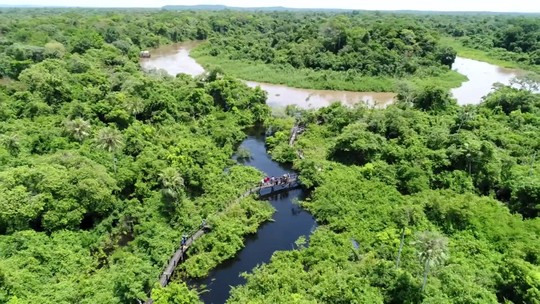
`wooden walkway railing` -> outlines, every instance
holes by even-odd
[[[295,124],[292,128],[290,132],[289,142],[289,146],[293,146],[295,142],[298,135],[298,134],[302,133],[305,129],[304,127],[299,125],[300,124]]]
[[[292,147],[293,147],[298,135],[304,131],[306,129],[298,124],[295,124],[291,130],[289,140],[289,146]],[[296,152],[297,156],[301,159],[304,159],[304,156],[302,151],[300,150],[296,150]]]
[[[164,287],[168,285],[175,269],[179,263],[183,262],[185,254],[194,241],[203,236],[207,232],[211,230],[211,226],[207,224],[204,224],[196,231],[188,237],[184,245],[179,247],[172,256],[164,270],[161,274],[159,280],[160,286]],[[288,191],[299,186],[297,175],[289,175],[286,177],[282,177],[273,182],[263,183],[256,187],[250,189],[237,198],[234,202],[237,202],[241,199],[253,194],[261,195],[262,190],[271,189],[270,194],[275,191]],[[145,303],[147,304],[151,304],[154,302],[150,296]]]

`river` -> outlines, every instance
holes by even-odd
[[[260,226],[256,234],[248,236],[245,241],[245,247],[233,258],[221,264],[210,273],[207,278],[190,281],[190,285],[202,290],[207,289],[200,296],[203,303],[225,303],[228,297],[231,286],[236,286],[245,283],[245,279],[239,273],[250,271],[258,265],[269,262],[273,253],[278,250],[290,250],[297,239],[302,235],[308,237],[316,226],[315,219],[306,211],[297,205],[294,201],[301,200],[305,197],[304,189],[296,189],[272,196],[266,197],[276,210],[271,221],[266,222]],[[264,137],[260,135],[250,135],[240,146],[250,151],[252,158],[242,164],[252,166],[264,172],[269,176],[281,176],[286,173],[293,173],[289,169],[272,160],[266,151]]]
[[[460,87],[451,90],[452,95],[455,97],[460,105],[471,104],[476,104],[480,102],[483,96],[487,95],[492,89],[494,84],[498,82],[508,85],[513,78],[522,74],[522,72],[518,70],[508,69],[504,68],[484,62],[465,58],[457,57],[453,65],[453,69],[468,77],[468,81],[464,82]]]
[[[259,86],[268,93],[267,104],[272,107],[283,107],[290,104],[295,104],[302,108],[318,108],[327,106],[333,102],[339,101],[347,105],[353,105],[362,101],[370,105],[383,106],[392,102],[395,94],[388,92],[360,92],[302,89],[273,84],[250,81],[245,82],[252,87]],[[512,78],[521,74],[519,70],[506,69],[492,64],[465,58],[457,57],[453,65],[453,69],[468,77],[468,81],[463,82],[461,86],[452,90],[452,94],[459,104],[478,104],[482,98],[490,92],[494,84],[498,82],[508,85]],[[200,42],[190,41],[161,47],[151,51],[152,58],[141,58],[141,64],[144,69],[162,69],[173,75],[184,73],[196,76],[204,73],[204,68],[188,55],[190,50]]]
[[[221,264],[205,278],[188,282],[191,286],[204,290],[199,297],[206,303],[224,303],[228,298],[231,287],[245,283],[245,279],[239,276],[243,272],[248,272],[258,265],[268,262],[275,251],[291,249],[295,241],[302,235],[309,236],[316,226],[315,219],[307,212],[293,202],[305,198],[303,189],[297,189],[268,198],[276,210],[271,221],[265,223],[258,229],[257,233],[246,238],[245,247],[233,258]],[[340,101],[349,105],[362,102],[374,105],[384,105],[393,102],[394,93],[355,92],[301,89],[278,85],[249,81],[245,82],[252,87],[259,86],[268,93],[267,103],[274,108],[294,104],[304,108],[317,108],[326,106],[335,101]],[[494,83],[499,82],[506,84],[517,75],[516,71],[504,69],[483,62],[457,57],[453,68],[470,79],[451,92],[460,104],[479,103],[482,97],[490,91]],[[151,51],[152,57],[141,59],[141,64],[144,69],[163,69],[172,75],[184,73],[196,76],[204,73],[204,69],[189,55],[189,51],[197,42],[186,42],[163,47]],[[280,176],[291,171],[271,159],[266,150],[263,136],[255,134],[248,137],[240,146],[250,151],[252,158],[243,164],[255,167],[270,176]]]
[[[392,102],[395,94],[388,92],[356,92],[346,91],[324,90],[302,89],[273,84],[250,81],[246,81],[246,84],[251,87],[259,86],[268,93],[267,104],[272,107],[284,107],[291,104],[295,104],[302,108],[318,108],[330,105],[332,102],[339,101],[348,105],[353,105],[360,102],[366,103],[370,105],[383,106]],[[154,69],[162,69],[173,75],[180,73],[185,73],[194,76],[204,73],[204,68],[189,56],[189,52],[198,42],[191,41],[166,46],[155,49],[151,51],[152,58],[142,58],[141,63],[142,67],[147,70]]]

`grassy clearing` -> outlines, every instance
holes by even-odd
[[[297,69],[293,68],[246,61],[239,61],[210,56],[203,54],[195,49],[190,53],[197,61],[207,69],[217,67],[221,68],[224,72],[232,76],[246,80],[286,85],[291,87],[311,89],[334,90],[356,91],[361,92],[390,92],[395,91],[397,84],[404,80],[411,81],[418,84],[427,83],[435,83],[449,89],[457,87],[463,82],[467,80],[466,77],[454,71],[450,71],[440,76],[420,78],[420,77],[401,78],[381,77],[368,77],[346,72],[326,71],[316,71],[309,69]]]

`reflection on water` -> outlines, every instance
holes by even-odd
[[[483,62],[465,58],[457,57],[453,65],[453,69],[457,70],[458,72],[467,76],[469,80],[465,82],[458,88],[452,89],[452,94],[457,100],[459,104],[476,104],[480,102],[483,96],[487,95],[492,89],[494,84],[498,82],[507,85],[509,84],[511,79],[517,76],[521,76],[518,70],[505,69],[498,66]]]

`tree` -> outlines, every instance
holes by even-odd
[[[145,104],[144,104],[143,100],[139,99],[133,99],[127,103],[126,108],[131,115],[135,116],[144,112],[145,108]]]
[[[435,54],[435,55],[439,62],[451,68],[453,63],[454,63],[457,53],[453,48],[449,47],[442,47],[438,49],[437,50]]]
[[[342,133],[335,139],[335,144],[330,151],[330,156],[334,159],[344,163],[357,164],[363,165],[369,162],[375,161],[377,157],[386,146],[386,139],[379,135],[366,130],[366,126],[361,123],[354,123],[344,128]]]
[[[456,101],[452,99],[448,91],[443,88],[432,85],[428,85],[418,89],[415,93],[412,102],[415,108],[426,111],[444,111],[456,105]]]
[[[540,266],[528,262],[522,259],[513,256],[509,256],[504,258],[504,263],[500,267],[499,272],[498,293],[499,297],[515,303],[540,303]]]
[[[155,304],[188,304],[201,303],[198,295],[195,291],[191,289],[183,282],[180,283],[172,282],[166,287],[157,287],[153,289],[151,294]]]
[[[123,143],[122,134],[118,130],[111,128],[107,127],[100,130],[97,136],[96,140],[99,148],[106,150],[110,153],[113,153],[120,149]]]
[[[483,104],[490,109],[500,109],[507,115],[514,111],[519,110],[522,112],[531,112],[540,107],[540,97],[535,93],[525,89],[518,89],[508,86],[503,86],[485,96],[483,100]]]
[[[447,249],[448,243],[448,239],[444,236],[438,232],[434,231],[425,231],[418,234],[415,241],[413,243],[418,251],[419,257],[424,266],[422,289],[423,292],[426,285],[429,272],[430,268],[441,264],[445,261],[448,255]]]
[[[396,260],[396,268],[399,268],[401,259],[401,255],[404,243],[406,228],[411,225],[413,225],[418,222],[423,215],[423,212],[419,206],[411,205],[407,205],[399,208],[395,211],[395,219],[398,225],[401,229],[400,243],[398,252]]]
[[[52,41],[44,45],[44,54],[46,58],[63,58],[66,52],[65,48],[63,44],[55,41]]]
[[[65,124],[67,130],[71,135],[74,138],[79,141],[83,141],[84,139],[90,135],[90,131],[91,127],[89,122],[84,120],[80,118],[76,118],[78,119],[67,121]]]
[[[11,134],[13,135],[4,136],[2,140],[2,142],[8,152],[13,156],[17,156],[20,152],[20,140],[18,135],[16,134]]]
[[[98,147],[107,151],[113,156],[113,169],[116,174],[117,170],[116,165],[117,158],[113,155],[123,146],[123,141],[122,134],[116,129],[111,128],[107,127],[100,130],[97,137],[97,143]]]
[[[169,200],[174,202],[178,202],[179,197],[181,193],[181,191],[184,186],[184,181],[182,177],[179,172],[174,169],[175,168],[168,167],[159,174],[159,178],[162,184],[162,192],[164,197]]]

